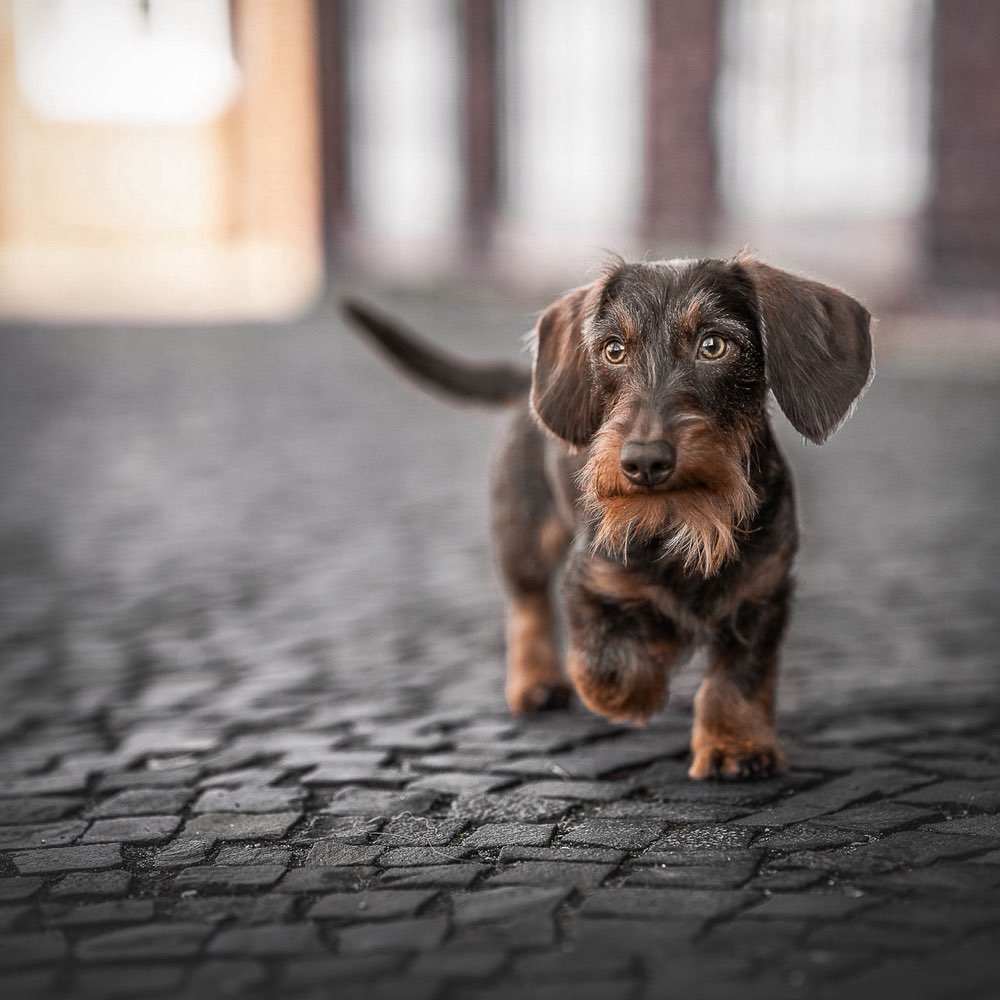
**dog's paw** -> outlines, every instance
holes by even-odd
[[[637,658],[631,660],[624,655],[628,648],[614,650],[620,656],[595,662],[576,650],[571,650],[568,657],[569,675],[583,704],[591,711],[616,724],[641,727],[665,705],[668,695],[666,672],[662,667]]]
[[[693,760],[688,772],[690,778],[698,780],[712,779],[717,780],[748,780],[772,777],[787,771],[787,763],[776,737],[770,740],[753,745],[742,742],[728,742],[721,740],[707,740],[693,747]]]
[[[512,714],[519,715],[566,709],[569,705],[571,694],[571,687],[565,681],[553,681],[539,682],[509,685],[506,694],[507,703]]]

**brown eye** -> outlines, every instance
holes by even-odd
[[[709,334],[701,340],[698,351],[700,357],[705,360],[713,361],[718,360],[726,354],[728,349],[728,342],[723,338],[717,335]]]
[[[609,363],[616,365],[620,364],[624,361],[626,354],[626,349],[623,343],[616,339],[606,342],[604,349],[604,356]]]

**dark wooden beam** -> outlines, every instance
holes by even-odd
[[[648,64],[646,102],[646,131],[644,177],[644,227],[646,237],[672,244],[687,242],[695,249],[711,238],[718,212],[716,143],[713,131],[713,106],[719,55],[719,0],[648,0]]]
[[[485,256],[489,254],[498,201],[498,174],[500,98],[498,5],[496,0],[459,0],[459,7],[464,60],[463,103],[463,153],[465,182],[464,223],[467,245],[472,253]]]

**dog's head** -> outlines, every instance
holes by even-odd
[[[871,369],[870,315],[858,302],[837,289],[784,272],[745,256],[731,260],[681,260],[652,263],[614,263],[595,281],[558,298],[539,318],[536,333],[531,403],[543,427],[575,449],[589,448],[580,485],[596,526],[595,546],[624,551],[630,541],[659,539],[692,569],[711,576],[736,550],[736,534],[758,504],[750,468],[753,445],[767,428],[766,406],[768,387],[795,428],[812,442],[821,443],[843,422],[869,378]]]

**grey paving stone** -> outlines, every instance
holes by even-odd
[[[768,870],[759,872],[754,882],[754,888],[767,892],[796,891],[813,887],[826,879],[822,872],[799,869],[789,869],[782,871]],[[887,876],[879,876],[880,879]]]
[[[378,865],[385,868],[402,867],[421,867],[434,864],[445,865],[461,860],[470,853],[460,846],[446,846],[438,847],[422,846],[420,847],[403,847],[386,849],[378,858]]]
[[[580,910],[582,916],[610,917],[636,919],[677,920],[708,920],[730,915],[745,906],[754,897],[741,891],[729,890],[661,889],[639,888],[601,888],[584,900]]]
[[[273,844],[251,845],[239,843],[223,844],[215,857],[215,864],[222,865],[276,865],[286,869],[291,859],[291,851]]]
[[[211,997],[215,998],[244,997],[263,988],[267,978],[266,968],[261,963],[240,958],[232,960],[220,959],[203,961],[193,970],[185,988],[186,995],[193,997]]]
[[[408,722],[392,724],[366,724],[356,729],[356,733],[364,737],[369,746],[412,753],[422,753],[427,754],[448,749],[452,744],[450,739],[441,732],[425,729],[421,719]]]
[[[319,765],[300,779],[303,784],[310,786],[328,786],[361,783],[391,787],[400,787],[406,785],[412,778],[412,774],[394,768],[337,761]]]
[[[578,804],[568,799],[540,798],[518,795],[516,788],[505,792],[468,795],[460,795],[451,803],[450,814],[476,826],[486,823],[551,823],[560,820]]]
[[[408,765],[415,770],[423,772],[474,770],[487,772],[505,760],[507,755],[488,750],[473,750],[467,749],[461,752],[447,752],[429,753],[409,760]]]
[[[289,774],[291,769],[284,766],[272,766],[248,767],[203,775],[197,783],[200,789],[227,788],[240,788],[249,786],[260,787],[267,787],[273,784],[284,780]]]
[[[179,959],[192,958],[197,955],[214,929],[209,925],[200,923],[159,923],[116,930],[90,936],[75,944],[75,955],[84,962],[121,961],[145,962],[158,959]]]
[[[900,801],[920,805],[945,805],[969,807],[992,813],[1000,811],[1000,779],[993,781],[969,781],[954,779],[935,782],[920,788],[903,792],[899,797]]]
[[[464,820],[437,820],[416,816],[407,816],[394,819],[378,834],[378,842],[392,847],[407,846],[439,846],[451,843],[467,825]]]
[[[760,865],[766,856],[765,848],[734,849],[656,851],[648,850],[629,859],[629,864],[637,868],[647,866],[681,867],[714,865],[723,867],[735,864]]]
[[[641,850],[647,847],[658,838],[663,828],[659,823],[645,823],[596,819],[586,821],[574,827],[565,833],[563,839],[566,843],[631,851]]]
[[[464,838],[461,845],[464,849],[473,850],[515,846],[530,847],[543,847],[549,844],[555,832],[555,826],[544,824],[497,823],[483,825]]]
[[[12,862],[20,874],[56,874],[79,870],[97,870],[118,867],[121,863],[121,846],[114,844],[99,844],[93,845],[49,848],[37,850],[11,853]]]
[[[514,793],[521,796],[575,800],[589,802],[611,802],[622,798],[630,791],[626,783],[610,781],[554,780],[530,782],[516,789]]]
[[[201,768],[195,765],[159,771],[149,771],[145,769],[103,774],[98,783],[98,788],[101,793],[127,790],[143,790],[168,788],[187,789],[197,781],[201,774]]]
[[[52,898],[73,897],[120,897],[125,895],[131,885],[132,877],[130,873],[122,870],[112,870],[97,872],[78,872],[66,875],[48,889],[48,896]]]
[[[188,820],[184,827],[183,836],[190,840],[250,840],[279,839],[301,818],[301,812],[280,812],[276,813],[241,814],[235,813],[203,813]]]
[[[82,997],[92,997],[122,999],[144,996],[178,996],[185,973],[183,965],[167,964],[155,964],[145,961],[140,964],[126,966],[117,961],[104,966],[77,968],[75,975],[75,990]]]
[[[82,843],[159,843],[168,839],[180,825],[180,818],[176,816],[132,816],[119,818],[95,820],[88,828],[82,839]]]
[[[187,838],[186,834],[181,838],[157,850],[152,860],[152,867],[156,869],[166,869],[176,867],[183,867],[199,864],[204,861],[214,844],[213,840]]]
[[[463,982],[480,980],[485,981],[494,980],[508,962],[508,953],[500,948],[494,949],[462,950],[455,951],[439,950],[418,955],[407,968],[407,976],[416,979],[426,978],[437,980],[458,981]]]
[[[277,787],[242,786],[234,788],[214,788],[203,791],[192,806],[193,813],[280,813],[295,812],[299,810],[305,798],[305,791],[294,787]]]
[[[66,795],[74,793],[83,793],[86,789],[88,776],[86,772],[58,773],[53,772],[43,775],[0,780],[0,799],[11,798],[19,799],[50,795]]]
[[[580,890],[595,888],[617,869],[616,864],[568,863],[561,861],[526,861],[513,864],[500,870],[488,880],[487,886],[531,886],[536,887],[567,886]]]
[[[634,974],[634,963],[629,955],[614,951],[580,953],[576,951],[567,953],[541,954],[522,954],[515,958],[514,973],[528,983],[536,984],[542,982],[557,983],[571,992],[573,983],[579,988],[580,984],[616,985],[619,990],[622,983],[631,980]]]
[[[314,866],[371,865],[385,849],[382,845],[361,846],[347,843],[333,839],[329,839],[316,842],[311,848],[305,860],[305,865]]]
[[[62,931],[38,931],[40,932],[8,933],[0,936],[0,970],[44,966],[61,961],[69,951]]]
[[[35,896],[45,883],[41,877],[13,877],[0,879],[0,903],[18,902]]]
[[[33,969],[17,971],[9,970],[3,972],[0,983],[6,995],[13,997],[23,998],[48,997],[55,993],[55,986],[57,975],[57,969]]]
[[[317,867],[301,868],[290,870],[275,888],[278,893],[303,894],[334,891],[355,891],[377,874],[378,870],[371,866],[346,866],[333,868]]]
[[[804,892],[800,893],[777,893],[750,906],[742,915],[742,919],[818,919],[823,920],[842,919],[878,905],[878,900],[860,893],[824,892]]]
[[[378,888],[422,888],[426,887],[446,889],[468,888],[486,873],[492,870],[490,866],[473,863],[458,863],[445,865],[410,868],[390,869],[383,872],[377,882]]]
[[[348,843],[359,845],[368,844],[384,825],[384,820],[380,818],[369,818],[358,816],[318,815],[306,820],[306,825],[294,833],[294,841],[297,845],[314,843],[319,840],[332,838]]]
[[[540,861],[545,862],[619,864],[627,857],[626,852],[618,849],[572,847],[560,844],[548,847],[531,847],[517,846],[505,847],[501,850],[498,860],[503,864],[524,861]]]
[[[240,927],[220,930],[207,947],[208,953],[215,956],[230,955],[238,957],[250,955],[262,958],[283,958],[320,953],[324,950],[316,928],[308,923],[300,924],[276,924],[251,927]]]
[[[719,824],[710,825],[688,825],[673,827],[664,830],[661,836],[648,844],[650,852],[669,851],[701,852],[742,850],[749,846],[753,838],[752,832],[746,829]]]
[[[637,868],[626,877],[622,884],[626,886],[669,887],[703,889],[734,889],[745,885],[753,876],[757,862],[751,861],[725,864],[675,866],[669,865],[650,865]]]
[[[496,775],[459,772],[441,772],[422,776],[408,784],[407,791],[417,791],[426,790],[449,795],[471,795],[491,792],[512,784],[512,779]]]
[[[926,831],[936,833],[970,835],[985,837],[1000,841],[1000,815],[977,815],[958,819],[945,820],[921,827]]]
[[[106,924],[124,924],[143,923],[152,920],[154,915],[154,907],[151,899],[118,899],[103,902],[78,905],[70,907],[58,906],[45,914],[45,922],[51,927],[90,927]]]
[[[393,954],[377,953],[375,954],[330,955],[314,958],[299,958],[294,962],[286,964],[281,974],[281,987],[290,992],[313,987],[329,990],[329,984],[349,982],[365,984],[370,991],[380,978],[391,976],[400,969],[407,957],[404,953]]]
[[[712,952],[712,961],[720,952],[726,956],[741,955],[754,961],[770,961],[779,960],[796,951],[809,926],[800,919],[753,920],[740,918],[715,923],[707,931],[702,943]],[[841,927],[849,925],[851,921],[842,921],[833,926]]]
[[[864,845],[853,852],[856,856],[882,858],[902,864],[919,866],[932,863],[945,858],[959,858],[983,852],[994,846],[994,841],[990,838],[959,833],[938,833],[931,830],[909,830],[891,834],[875,842]]]
[[[39,825],[54,822],[78,811],[82,804],[82,797],[44,796],[42,797],[14,798],[5,798],[0,808],[4,823],[17,826],[26,825]]]
[[[489,886],[465,893],[455,893],[452,897],[453,918],[457,925],[506,921],[515,922],[523,917],[536,917],[542,914],[550,914],[569,894],[571,890],[568,886],[532,887],[523,885],[495,887]]]
[[[875,795],[890,796],[927,783],[929,779],[898,768],[884,768],[876,770],[860,771],[838,777],[784,799],[771,807],[734,820],[738,824],[763,827],[778,827],[813,819],[818,816],[839,811],[852,804]]]
[[[524,913],[517,919],[503,919],[496,921],[465,922],[454,927],[448,941],[448,947],[456,951],[478,951],[501,949],[513,953],[529,950],[545,949],[550,950],[556,947],[559,937],[556,921],[552,915]]]
[[[31,824],[20,826],[0,826],[0,850],[52,847],[68,844],[77,839],[87,827],[86,822],[81,820],[64,820],[60,822],[35,825]]]
[[[630,736],[624,735],[617,739],[592,744],[563,753],[541,758],[523,758],[498,765],[498,771],[514,774],[543,777],[555,775],[572,779],[597,779],[624,769],[635,767],[663,757],[667,757],[678,751],[676,744],[669,744],[656,737],[648,738],[640,735]]]
[[[916,893],[934,893],[944,902],[954,895],[971,898],[1000,886],[1000,866],[995,869],[979,864],[982,856],[978,856],[964,861],[953,862],[941,861],[927,868],[897,870],[887,874],[857,881],[857,886],[876,892],[910,895]]]
[[[919,808],[888,800],[883,800],[878,802],[855,806],[828,815],[816,817],[812,822],[816,825],[825,826],[832,826],[842,829],[859,831],[867,834],[880,835],[921,824],[934,818],[936,814],[933,810]]]
[[[931,928],[909,925],[893,926],[869,922],[862,914],[858,919],[821,924],[808,929],[808,942],[814,947],[843,951],[867,953],[881,958],[889,954],[905,954],[916,955],[937,949],[949,936],[939,928]]]
[[[813,850],[840,847],[853,843],[863,843],[866,839],[866,834],[831,825],[825,826],[817,822],[794,823],[782,829],[764,833],[753,842],[756,846],[778,851]]]
[[[348,922],[407,918],[414,917],[428,903],[437,896],[437,890],[394,890],[385,889],[377,891],[329,894],[322,897],[311,906],[308,912],[309,919],[326,919]]]
[[[234,922],[244,926],[265,925],[287,922],[292,914],[295,904],[294,898],[286,895],[230,896],[222,895],[204,896],[187,892],[175,904],[170,913],[170,919],[175,921],[219,924],[225,922]]]
[[[277,882],[285,874],[285,867],[281,865],[261,865],[239,866],[213,865],[198,865],[183,869],[177,875],[173,884],[176,891],[196,890],[201,891],[218,888],[225,890],[252,890],[266,888]]]
[[[338,791],[321,811],[332,815],[388,819],[405,814],[418,815],[428,810],[433,804],[438,795],[432,790],[417,790],[407,789],[403,791],[349,787]]]
[[[389,952],[400,952],[429,951],[439,946],[447,934],[447,920],[443,917],[429,917],[404,920],[366,923],[341,929],[338,934],[338,948],[344,955]]]
[[[129,816],[178,815],[191,797],[191,792],[185,788],[142,788],[119,791],[86,811],[86,816],[91,819],[102,819]]]
[[[630,915],[598,915],[589,913],[576,915],[563,923],[568,923],[573,952],[580,954],[623,954],[634,957],[644,969],[669,959],[674,959],[674,977],[684,962],[689,963],[695,958],[692,947],[694,940],[702,934],[705,922],[701,917],[689,917],[673,920],[637,919]],[[627,890],[641,892],[650,890]],[[657,892],[660,897],[665,893]]]
[[[746,808],[723,803],[683,801],[678,802],[645,798],[612,803],[602,806],[599,815],[603,819],[621,819],[653,822],[661,824],[709,824],[722,823],[748,812]]]

